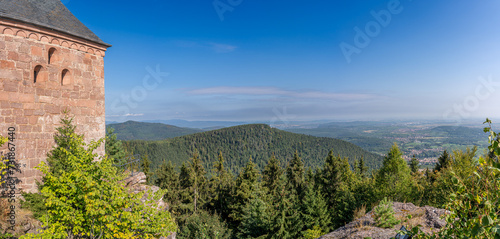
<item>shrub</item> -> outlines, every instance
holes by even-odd
[[[388,200],[386,196],[374,210],[375,220],[377,222],[377,226],[379,227],[386,228],[391,228],[395,225],[401,222],[394,217],[393,205],[392,201]]]

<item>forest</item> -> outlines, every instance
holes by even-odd
[[[130,154],[137,154],[146,156],[150,159],[152,168],[157,168],[164,162],[170,161],[177,169],[196,152],[199,156],[202,165],[210,172],[212,164],[217,161],[220,153],[226,158],[224,165],[228,171],[237,175],[251,157],[259,171],[263,169],[272,155],[280,159],[280,166],[285,167],[294,155],[295,151],[299,153],[306,167],[316,168],[322,165],[328,152],[332,150],[335,156],[347,157],[351,165],[358,159],[363,157],[369,170],[379,168],[382,164],[383,157],[366,151],[351,143],[341,140],[323,137],[316,137],[282,131],[263,124],[251,124],[231,127],[188,135],[159,141],[151,141],[139,140],[123,141],[123,148]]]
[[[479,150],[475,147],[451,152],[443,151],[434,168],[419,171],[419,161],[415,158],[407,162],[397,144],[393,144],[384,157],[381,166],[369,171],[364,157],[353,159],[339,156],[333,149],[323,155],[321,162],[307,167],[303,158],[301,148],[289,148],[289,158],[281,157],[271,154],[260,168],[250,154],[241,170],[235,173],[227,168],[226,156],[221,150],[211,165],[203,162],[203,155],[217,149],[211,148],[193,152],[178,170],[171,161],[165,161],[154,171],[146,169],[151,183],[167,190],[165,197],[179,226],[178,238],[316,238],[334,230],[373,209],[384,198],[401,202],[411,202],[417,205],[427,205],[443,208],[450,208],[450,202],[461,188],[476,187],[478,178],[471,177],[476,174],[479,166],[477,156]],[[253,130],[266,127],[259,125],[232,128],[236,135],[246,135]],[[206,138],[216,141],[219,134],[226,131],[204,132]],[[480,159],[496,160],[495,153],[485,153]],[[150,166],[149,160],[146,156],[142,161],[142,168]],[[124,142],[126,149],[131,149],[131,142]],[[235,145],[233,141],[226,141],[225,145]],[[414,228],[416,237],[419,229]],[[276,137],[281,140],[288,138]]]
[[[123,144],[110,130],[106,137],[106,157],[101,161],[95,161],[93,151],[103,141],[90,143],[86,148],[81,135],[75,135],[71,120],[65,119],[65,127],[59,128],[55,138],[58,145],[48,155],[47,165],[43,164],[39,168],[45,173],[41,193],[25,193],[23,207],[29,208],[40,221],[48,221],[42,235],[53,235],[57,238],[73,238],[73,234],[81,238],[99,238],[98,234],[113,235],[105,238],[154,238],[174,230],[179,238],[317,238],[361,216],[380,205],[387,205],[389,201],[411,202],[417,205],[429,205],[450,210],[446,218],[447,225],[433,235],[425,235],[417,226],[409,228],[412,238],[498,238],[500,234],[500,219],[497,212],[500,205],[500,161],[500,137],[491,128],[491,122],[487,120],[488,127],[483,130],[488,134],[490,144],[486,152],[479,157],[477,147],[449,152],[443,151],[433,169],[420,170],[417,158],[405,161],[397,144],[393,144],[384,157],[380,167],[369,171],[364,157],[356,158],[351,165],[349,158],[340,156],[332,149],[324,156],[321,164],[307,167],[298,149],[291,148],[291,158],[281,158],[271,154],[260,170],[251,155],[244,162],[244,166],[236,174],[228,169],[225,154],[221,150],[211,165],[204,165],[201,152],[194,152],[182,162],[178,170],[171,161],[163,161],[159,167],[153,167],[146,153],[142,156],[139,167],[147,176],[147,183],[162,188],[157,192],[169,206],[167,211],[157,211],[141,205],[138,196],[126,193],[120,183],[128,169],[115,166],[127,153]],[[390,211],[382,211],[377,217],[380,227],[390,227],[400,222],[390,217]],[[264,126],[258,125],[242,127],[247,131]],[[38,238],[31,234],[24,238]]]

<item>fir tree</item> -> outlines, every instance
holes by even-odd
[[[171,162],[171,161],[166,162],[164,161],[156,173],[157,177],[154,184],[162,189],[167,189],[167,194],[164,195],[164,199],[171,205],[177,204],[178,199],[179,187],[179,176]]]
[[[418,172],[419,166],[419,162],[415,155],[414,154],[410,162],[410,168],[412,173],[414,173]]]
[[[301,220],[299,210],[300,212],[300,205],[296,204],[298,200],[296,195],[287,190],[286,183],[286,178],[284,174],[280,179],[280,182],[278,188],[278,193],[274,196],[273,203],[272,226],[270,236],[270,238],[277,239],[284,239],[299,238],[299,235],[303,226]]]
[[[235,190],[233,198],[234,198],[234,202],[231,206],[232,211],[230,217],[233,222],[233,226],[237,227],[242,220],[243,210],[252,198],[252,196],[258,187],[258,182],[259,174],[255,164],[252,162],[252,158],[250,158],[249,162],[238,176],[236,180]]]
[[[355,161],[355,172],[363,178],[366,177],[367,171],[368,173],[368,168],[365,164],[364,156],[361,156],[360,160],[359,161]]]
[[[239,232],[238,233],[239,238],[256,238],[268,235],[271,224],[269,212],[271,207],[262,199],[262,195],[257,195],[260,193],[254,192],[254,196],[252,198],[243,210],[242,218],[242,222],[238,228]]]
[[[385,197],[380,203],[374,210],[375,221],[377,222],[377,226],[379,227],[386,228],[391,228],[395,225],[401,222],[394,217],[393,205],[392,201],[389,200]]]
[[[108,155],[108,157],[112,158],[115,164],[120,165],[124,163],[126,163],[121,160],[126,157],[126,152],[124,148],[123,149],[122,141],[117,140],[117,136],[114,132],[114,128],[109,128],[107,129],[106,134],[105,147],[106,155]]]
[[[302,193],[302,189],[304,181],[304,174],[305,172],[304,165],[301,159],[298,155],[298,151],[295,151],[293,159],[290,162],[286,170],[286,174],[288,181],[287,181],[289,186],[293,193],[299,197],[300,198]]]
[[[198,207],[199,207],[200,201],[200,196],[202,192],[201,190],[206,182],[205,174],[205,170],[202,164],[200,159],[198,153],[194,153],[189,163],[189,176],[191,183],[191,188],[193,196],[194,210],[195,213]]]
[[[279,166],[279,162],[273,154],[271,158],[269,160],[262,173],[262,181],[263,187],[273,194],[277,191],[278,182],[283,172],[282,168]]]
[[[326,202],[324,198],[319,191],[315,189],[313,185],[310,185],[305,192],[304,198],[302,202],[301,213],[302,222],[304,223],[304,230],[318,228],[323,232],[328,232],[331,224],[331,220]]]
[[[84,135],[79,135],[75,133],[76,126],[72,124],[74,118],[69,116],[69,112],[65,111],[63,116],[60,121],[63,126],[56,128],[57,133],[54,136],[54,140],[56,145],[47,155],[47,162],[51,172],[55,173],[59,173],[63,171],[69,170],[72,166],[67,159],[67,153],[75,153],[75,146],[70,144],[76,141],[74,140],[79,140],[83,139]]]
[[[434,171],[440,171],[444,168],[448,167],[450,161],[450,157],[447,151],[445,149],[442,154],[438,159],[438,162],[436,164],[434,168]]]
[[[219,157],[218,161],[214,165],[214,169],[215,175],[211,178],[210,183],[210,187],[212,198],[209,206],[211,210],[221,215],[223,219],[227,219],[229,215],[230,211],[230,207],[232,200],[232,195],[231,195],[233,187],[233,178],[232,174],[225,169],[224,164],[224,159],[221,152],[219,152]]]
[[[401,201],[408,199],[408,196],[411,192],[411,188],[412,184],[411,180],[410,169],[405,161],[402,156],[401,152],[395,143],[384,159],[382,169],[381,167],[376,176],[376,186],[379,191],[380,196],[392,196]]]
[[[148,156],[146,153],[141,159],[141,167],[143,172],[146,176],[146,184],[149,184],[150,179],[151,175],[150,174],[150,166],[151,162],[148,158]]]

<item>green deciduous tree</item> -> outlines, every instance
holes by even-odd
[[[143,193],[135,194],[130,192],[123,184],[124,175],[118,173],[111,158],[105,157],[97,161],[98,155],[93,151],[99,147],[103,140],[93,141],[88,145],[84,143],[82,135],[76,135],[69,119],[63,118],[63,127],[58,129],[59,134],[55,136],[56,142],[61,143],[48,154],[52,156],[50,166],[55,166],[55,169],[50,168],[48,164],[42,162],[37,168],[44,173],[44,183],[41,193],[44,197],[48,212],[44,217],[44,230],[39,234],[28,234],[22,238],[156,238],[160,236],[166,236],[177,230],[177,226],[170,216],[170,212],[157,209],[155,200],[159,199],[165,192],[160,190],[156,195],[149,191],[146,201],[142,202]]]

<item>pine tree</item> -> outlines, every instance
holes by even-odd
[[[274,239],[278,239],[299,238],[301,230],[303,227],[299,212],[300,210],[300,205],[294,202],[298,202],[297,196],[286,188],[286,178],[284,174],[280,179],[278,187],[278,192],[273,198],[273,204],[272,225],[270,234],[270,238]]]
[[[246,206],[244,207],[242,217],[242,221],[238,229],[238,238],[257,238],[263,236],[267,236],[269,232],[271,224],[269,212],[270,211],[270,207],[262,198],[263,195],[258,195],[262,193],[255,192],[252,198]]]
[[[313,184],[306,189],[304,197],[301,208],[301,220],[304,224],[304,230],[318,228],[323,232],[328,232],[331,224],[331,220],[326,202],[324,198],[318,190],[314,188]]]
[[[84,135],[79,135],[75,133],[76,126],[72,124],[74,118],[69,116],[69,112],[65,111],[63,116],[60,121],[63,126],[56,128],[57,133],[54,136],[54,140],[56,145],[47,155],[47,162],[52,173],[60,173],[61,171],[65,171],[71,168],[71,164],[67,161],[67,153],[75,153],[75,148],[70,144],[74,142],[73,138],[74,139],[79,140],[83,139]]]
[[[356,161],[355,165],[356,173],[361,176],[359,177],[365,178],[368,171],[368,167],[365,164],[364,156],[361,156],[360,160],[358,161]]]
[[[221,152],[219,152],[219,157],[218,161],[214,165],[214,171],[215,175],[211,178],[210,183],[211,202],[209,206],[212,211],[221,215],[223,219],[227,219],[230,213],[230,206],[232,202],[231,192],[232,192],[234,182],[232,174],[229,172],[227,172],[224,166],[224,159]]]
[[[447,151],[445,149],[442,154],[438,159],[438,161],[435,166],[434,171],[440,171],[444,168],[448,167],[450,161],[450,157]]]
[[[377,226],[379,227],[386,228],[391,228],[393,227],[400,222],[400,221],[395,218],[394,216],[393,203],[385,197],[380,203],[374,210],[375,221],[377,222]]]
[[[167,189],[167,194],[164,195],[164,200],[168,202],[170,206],[178,204],[179,182],[179,176],[171,162],[171,161],[166,162],[164,161],[156,173],[157,177],[154,184],[162,189]]]
[[[198,153],[194,153],[189,163],[189,175],[191,183],[191,188],[193,195],[194,211],[195,213],[200,204],[200,196],[202,192],[203,187],[206,182],[205,174],[205,170],[203,166],[199,157]]]
[[[236,180],[235,190],[233,198],[234,198],[234,202],[231,206],[232,211],[230,215],[234,229],[238,226],[242,220],[243,210],[250,201],[258,187],[258,182],[259,174],[255,164],[252,161],[251,157],[248,163],[238,176]]]
[[[328,156],[318,178],[318,184],[321,188],[323,194],[327,200],[328,208],[332,222],[332,227],[336,227],[342,225],[347,222],[352,218],[352,213],[356,207],[356,199],[352,191],[355,186],[355,176],[351,169],[347,158],[342,159],[339,157],[334,157],[331,150]]]
[[[269,160],[262,173],[262,181],[263,187],[273,194],[275,193],[277,189],[278,183],[283,172],[282,168],[279,165],[279,161],[275,158],[274,153],[271,158]]]
[[[106,155],[114,160],[114,164],[120,165],[124,163],[126,163],[121,160],[126,157],[126,152],[124,148],[123,149],[122,141],[117,140],[117,136],[114,132],[114,128],[109,128],[107,129],[106,134],[105,147]]]
[[[141,167],[143,172],[146,176],[146,184],[149,184],[150,179],[151,175],[150,174],[150,166],[151,162],[148,158],[148,155],[146,154],[142,156],[141,161]]]
[[[419,166],[419,162],[415,155],[414,154],[410,162],[410,168],[412,173],[414,173],[418,172]]]
[[[391,149],[385,157],[383,162],[383,166],[379,170],[376,176],[376,186],[379,191],[379,197],[388,196],[395,197],[395,200],[401,200],[401,201],[409,199],[407,195],[411,194],[412,184],[411,180],[410,169],[408,165],[404,159],[403,160],[402,154],[397,145],[398,144],[394,144]]]
[[[304,181],[304,172],[305,174],[304,164],[299,156],[297,151],[295,151],[293,159],[290,162],[286,170],[286,174],[288,181],[287,180],[290,190],[296,195],[300,198],[302,194],[302,189]]]

